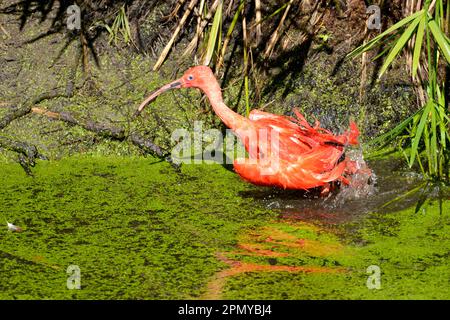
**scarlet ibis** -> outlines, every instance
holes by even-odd
[[[345,156],[345,149],[347,145],[358,145],[359,130],[354,122],[350,122],[350,129],[342,135],[336,135],[321,127],[317,120],[313,128],[301,113],[294,109],[296,117],[277,115],[257,110],[252,110],[247,118],[235,112],[226,106],[223,100],[220,86],[211,69],[206,66],[195,66],[187,70],[181,78],[163,86],[154,92],[138,107],[136,114],[140,113],[146,105],[162,93],[170,89],[181,88],[198,88],[206,94],[215,112],[223,122],[243,143],[249,155],[247,159],[235,159],[234,164],[234,170],[245,180],[256,185],[271,186],[287,189],[309,189],[319,187],[325,192],[329,190],[330,182],[339,181],[349,184],[348,178],[356,172],[356,164]]]

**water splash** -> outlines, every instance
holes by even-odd
[[[363,157],[361,150],[356,149],[348,151],[347,155],[355,161],[359,170],[353,177],[350,186],[343,186],[333,191],[325,198],[321,197],[317,192],[288,191],[272,189],[259,190],[246,195],[262,202],[266,207],[279,212],[281,218],[300,221],[309,221],[330,224],[339,224],[361,219],[371,212],[380,211],[400,210],[415,204],[417,199],[413,197],[392,205],[389,209],[381,208],[384,204],[418,185],[421,181],[420,176],[413,175],[401,159],[384,159],[372,161],[366,161]]]
[[[349,185],[343,186],[341,188],[334,199],[337,206],[342,206],[346,202],[350,200],[356,200],[366,198],[372,195],[376,192],[376,183],[377,177],[374,171],[370,169],[363,157],[363,153],[361,149],[354,149],[347,152],[347,156],[356,163],[356,173],[351,177]]]

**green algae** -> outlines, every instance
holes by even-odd
[[[41,162],[37,167],[33,178],[26,176],[17,165],[2,164],[2,180],[4,189],[0,197],[2,214],[10,221],[24,229],[22,233],[11,233],[6,228],[0,234],[1,273],[0,278],[0,298],[9,299],[41,298],[46,299],[106,299],[161,299],[194,298],[203,293],[207,280],[223,264],[214,257],[217,251],[234,245],[237,232],[242,228],[250,228],[271,216],[270,212],[261,209],[250,200],[239,198],[239,192],[250,188],[234,174],[217,165],[184,166],[180,175],[170,165],[151,158],[137,158],[73,157],[61,161]],[[78,265],[81,271],[81,290],[68,290],[65,285],[69,275],[65,272],[69,265]]]
[[[53,161],[39,161],[32,177],[27,176],[17,164],[1,163],[3,189],[0,198],[1,217],[25,229],[21,233],[7,231],[6,224],[0,234],[0,299],[195,299],[207,296],[211,281],[219,274],[233,268],[219,254],[243,265],[242,271],[227,274],[219,296],[226,299],[387,299],[435,298],[448,299],[450,295],[450,233],[449,202],[444,200],[442,216],[436,202],[427,202],[417,214],[413,208],[390,213],[373,213],[358,221],[331,228],[321,225],[281,219],[251,196],[260,189],[240,180],[236,174],[217,164],[184,165],[179,173],[167,163],[152,158],[132,157],[105,157],[84,155]],[[66,271],[69,265],[78,265],[81,271],[81,290],[69,290],[66,285],[69,275]],[[368,278],[367,267],[377,265],[381,270],[381,289],[368,290],[366,283]],[[280,271],[279,266],[286,266],[295,270],[306,268],[307,272]],[[274,272],[261,272],[260,266],[274,267]]]
[[[291,273],[287,272],[271,273],[247,273],[229,279],[225,288],[225,298],[232,299],[450,299],[450,218],[448,214],[450,206],[449,201],[444,201],[442,216],[436,203],[427,203],[419,214],[413,208],[389,214],[373,214],[357,226],[357,233],[347,237],[344,241],[335,238],[336,243],[345,242],[346,253],[333,257],[335,265],[346,270],[341,273]],[[368,289],[367,282],[372,273],[367,270],[371,265],[379,266],[381,273],[379,289]],[[312,265],[321,266],[326,265],[319,259]]]

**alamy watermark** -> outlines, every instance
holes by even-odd
[[[368,20],[367,21],[367,29],[372,30],[376,29],[377,30],[381,30],[381,10],[379,6],[376,5],[372,5],[367,8],[366,13],[370,15]]]
[[[366,273],[370,274],[370,275],[367,279],[366,285],[369,290],[377,289],[377,290],[381,289],[381,268],[376,265],[372,265],[367,268]]]
[[[370,15],[367,21],[367,28],[370,30],[376,29],[379,30],[381,29],[381,10],[379,6],[375,5],[372,5],[367,8],[366,13]]]
[[[258,165],[261,175],[270,175],[276,173],[279,168],[279,134],[277,130],[265,128],[254,128],[250,126],[243,129],[238,129],[234,132],[228,128],[225,132],[225,137],[219,129],[213,129],[203,130],[203,123],[195,120],[193,133],[185,129],[178,129],[174,130],[171,136],[172,141],[175,145],[171,153],[171,157],[174,163],[194,164],[205,163],[234,164]]]
[[[80,30],[81,28],[81,11],[80,7],[75,4],[73,4],[67,8],[67,15],[68,15],[66,23],[68,29],[71,30]]]
[[[81,289],[81,271],[79,266],[77,265],[69,265],[66,271],[69,276],[66,283],[67,289],[72,290],[77,289]]]

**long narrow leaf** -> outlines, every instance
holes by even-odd
[[[431,117],[431,138],[430,151],[433,163],[434,168],[438,169],[438,155],[439,149],[438,151],[437,136],[437,121],[436,116],[437,118],[435,107],[434,109],[434,104],[433,102],[433,106],[430,111]]]
[[[432,21],[429,21],[429,26],[434,38],[445,57],[448,63],[450,63],[450,46],[442,31],[434,20],[430,20]]]
[[[403,121],[385,134],[381,135],[374,139],[368,142],[368,145],[371,145],[386,144],[388,143],[397,137],[403,132],[404,132],[407,127],[422,110],[418,110],[412,115]]]
[[[430,175],[432,175],[435,167],[433,165],[431,148],[430,141],[430,136],[429,127],[427,124],[429,120],[428,118],[427,120],[424,127],[423,134],[423,140],[425,147],[425,154],[427,158],[428,162],[428,171]],[[417,158],[420,159],[420,151],[421,150],[417,149]],[[428,115],[430,114],[429,112]]]
[[[410,195],[419,191],[429,182],[426,181],[416,187],[397,197],[392,200],[389,201],[381,206],[381,208],[387,207],[389,205]]]
[[[129,25],[128,17],[126,16],[125,9],[124,10],[124,27],[126,35],[126,43],[128,43],[131,38],[131,29]]]
[[[418,29],[416,33],[416,37],[412,64],[412,75],[414,79],[416,77],[421,55],[422,49],[423,40],[425,31],[426,17],[424,14],[419,24]]]
[[[392,26],[382,33],[371,40],[365,44],[357,48],[351,52],[347,55],[347,58],[352,58],[364,52],[369,50],[374,46],[378,44],[380,40],[390,33],[399,29],[403,27],[418,17],[424,14],[424,10],[423,9],[401,20]]]
[[[411,38],[413,34],[414,31],[421,20],[420,16],[411,23],[402,35],[397,41],[396,44],[391,51],[387,57],[382,67],[381,67],[379,75],[381,76],[387,69],[394,59],[398,56],[400,52],[406,44]]]
[[[259,25],[268,19],[269,19],[280,13],[289,3],[287,2],[277,9],[274,12],[260,20],[261,21],[257,22],[251,26],[252,28],[257,26]]]
[[[392,49],[395,44],[396,43],[388,43],[387,47],[384,49],[372,59],[374,61],[378,59],[383,56]]]
[[[435,105],[439,115],[440,140],[440,144],[445,151],[448,135],[448,124],[449,120],[446,114],[445,113],[445,95],[440,92],[439,87],[438,89],[438,99],[439,97],[438,105]]]
[[[245,3],[245,0],[241,0],[241,2],[239,6],[234,15],[229,27],[222,46],[221,52],[218,58],[217,67],[217,69],[221,69],[226,51],[237,22]]]
[[[221,27],[222,15],[222,10],[223,4],[221,0],[220,2],[215,13],[215,14],[213,22],[209,36],[206,54],[203,63],[205,65],[209,65],[209,64],[211,60],[215,49],[219,31],[220,25]]]
[[[417,130],[413,139],[411,150],[411,154],[409,166],[412,167],[413,164],[417,153],[418,153],[418,149],[419,143],[422,137],[428,117],[428,114],[433,104],[431,100],[429,100],[425,107],[424,107],[419,124],[417,128]]]

